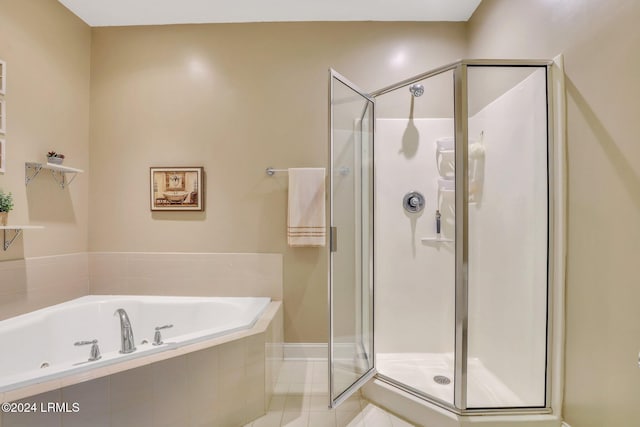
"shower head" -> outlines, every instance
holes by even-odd
[[[414,97],[420,97],[424,92],[424,86],[420,84],[414,84],[410,86],[409,89],[411,93]]]

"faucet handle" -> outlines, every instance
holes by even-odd
[[[166,324],[168,325],[159,326],[155,327],[154,342],[152,343],[155,347],[156,346],[163,344],[161,333],[160,331],[164,329],[168,329],[173,327],[173,324]]]
[[[73,344],[76,346],[92,345],[89,358],[88,361],[94,361],[98,360],[102,357],[101,356],[98,344],[98,339],[93,339],[95,340],[87,341],[78,341]]]
[[[80,346],[92,344],[97,344],[98,342],[98,340],[96,339],[89,341],[78,341],[73,344],[76,346]]]

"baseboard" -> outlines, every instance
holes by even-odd
[[[328,348],[326,343],[284,343],[283,347],[285,360],[327,360]]]
[[[562,427],[571,427],[568,423],[564,422],[562,423]]]

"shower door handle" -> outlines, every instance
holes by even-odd
[[[330,252],[337,252],[337,228],[332,226],[333,227],[330,227],[329,239],[330,243]]]

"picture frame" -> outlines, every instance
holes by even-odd
[[[5,100],[0,100],[0,134],[6,134],[6,104]]]
[[[150,167],[150,203],[151,211],[204,211],[204,167]]]
[[[0,95],[5,95],[6,93],[6,62],[2,60],[0,60]]]
[[[0,139],[0,173],[5,173],[6,171],[6,153],[5,148],[6,142],[4,139]]]

